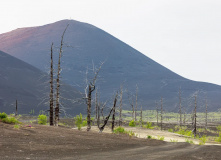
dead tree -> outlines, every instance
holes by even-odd
[[[141,105],[140,117],[140,121],[141,127],[143,125],[142,112],[142,107]]]
[[[162,131],[163,119],[163,100],[161,96],[161,129]]]
[[[97,125],[99,129],[100,126],[100,103],[99,101],[97,108]]]
[[[96,88],[95,99],[95,118],[97,121],[98,117],[98,103],[97,94],[97,90]]]
[[[183,121],[184,126],[186,123],[186,111],[184,107],[183,112],[184,116]]]
[[[18,114],[18,107],[17,98],[16,100],[16,107],[15,118]]]
[[[105,62],[103,62],[98,69],[98,70],[95,71],[95,75],[92,81],[88,83],[86,78],[86,85],[87,83],[85,90],[85,96],[87,97],[85,97],[87,105],[87,131],[90,131],[91,127],[91,107],[92,93],[95,89],[95,85],[97,78],[99,72],[101,68],[104,63]],[[87,75],[87,72],[86,73]]]
[[[207,106],[208,108],[207,98],[206,100],[206,104],[205,117],[205,129],[207,132],[207,124],[208,120],[207,122],[208,115]]]
[[[119,115],[119,126],[123,125],[122,124],[122,103],[123,91],[123,87],[121,84],[120,91],[120,102]]]
[[[136,84],[136,97],[135,110],[134,117],[135,121],[137,121],[137,117],[136,119],[137,113],[137,104],[138,90],[138,86]]]
[[[51,49],[51,59],[50,74],[50,126],[53,126],[54,124],[54,98],[53,100],[54,95],[53,90],[54,92],[53,76],[53,71],[54,73],[53,66],[53,44],[52,42]]]
[[[114,131],[115,121],[115,112],[117,100],[118,94],[117,92],[114,100],[113,110],[112,121],[112,133]]]
[[[157,116],[156,114],[157,120],[157,127],[158,125],[158,103],[156,101],[156,110]]]
[[[90,131],[91,127],[91,97],[93,90],[94,92],[95,86],[92,84],[89,85],[88,94],[88,98],[87,105],[88,103],[87,112],[87,131]]]
[[[100,96],[97,100],[97,123],[98,129],[100,126],[100,107],[101,105],[100,100]],[[96,91],[97,93],[97,90]]]
[[[104,128],[106,125],[109,119],[112,112],[116,106],[117,100],[117,93],[114,100],[114,102],[113,106],[108,115],[105,119],[104,122],[104,123],[99,129],[101,133],[104,129]],[[114,126],[113,125],[113,119],[112,122],[112,130]]]
[[[61,65],[61,60],[63,49],[62,51],[64,43],[63,42],[64,36],[67,29],[68,25],[67,25],[62,35],[61,40],[59,52],[58,64],[57,77],[56,81],[57,85],[56,90],[56,100],[55,115],[55,126],[58,126],[59,119],[60,109],[60,81]]]
[[[181,89],[179,89],[179,108],[180,122],[180,128],[182,125],[182,111],[181,98]]]
[[[104,121],[104,116],[103,112],[104,108],[105,107],[107,102],[106,102],[102,105],[101,112],[101,113],[103,121]]]
[[[197,106],[197,95],[195,95],[195,102],[194,115],[194,127],[193,131],[194,135],[194,138],[196,138],[197,126],[196,122],[197,122],[196,118],[197,118],[196,112]]]

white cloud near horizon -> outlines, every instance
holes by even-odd
[[[0,33],[7,32],[17,28],[42,25],[65,19],[72,19],[92,24],[104,30],[128,44],[159,63],[184,77],[194,80],[215,83],[221,85],[221,34],[221,1],[217,0],[130,0],[52,0],[40,0],[36,1],[24,0],[8,0],[2,2],[0,7],[1,11],[0,20],[1,18]]]

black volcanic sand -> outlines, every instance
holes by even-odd
[[[50,159],[63,159],[67,160],[76,159],[88,159],[92,160],[103,159],[123,159],[127,160],[142,159],[166,159],[164,160],[173,159],[179,160],[200,159],[220,159],[221,146],[205,146],[193,145],[186,143],[171,143],[155,140],[133,138],[123,135],[110,134],[91,132],[80,131],[68,128],[55,127],[35,125],[29,126],[24,125],[18,129],[14,129],[14,125],[5,124],[0,122],[0,159],[39,159],[43,160]]]

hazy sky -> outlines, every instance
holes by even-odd
[[[1,12],[0,17],[1,22],[0,29],[0,33],[7,32],[17,28],[42,25],[64,19],[72,19],[92,24],[104,30],[128,44],[154,60],[175,72],[189,79],[214,83],[221,85],[221,0],[61,0],[3,0],[0,5]]]

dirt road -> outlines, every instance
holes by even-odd
[[[129,160],[140,159],[138,160],[147,159],[162,159],[166,160],[171,159],[181,160],[190,159],[220,159],[221,146],[205,146],[193,145],[186,143],[170,143],[151,139],[133,138],[123,135],[119,135],[103,133],[80,131],[68,128],[43,126],[36,125],[19,127],[21,129],[14,129],[12,125],[4,124],[0,122],[0,159],[40,159],[38,160],[59,159],[70,160],[75,159],[106,160],[110,159]]]

